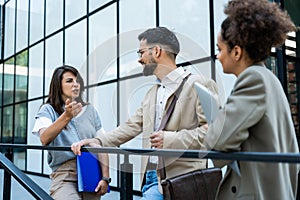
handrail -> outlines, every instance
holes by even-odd
[[[246,161],[269,162],[277,162],[296,163],[300,163],[300,154],[296,153],[288,153],[266,152],[229,152],[231,153],[215,151],[195,150],[185,150],[163,149],[147,149],[125,148],[120,148],[98,147],[82,147],[82,151],[89,151],[95,153],[105,153],[122,154],[145,155],[149,155],[171,157],[198,158],[205,158],[221,160],[235,160]],[[71,151],[71,147],[62,147],[54,146],[56,147],[33,145],[11,144],[0,143],[0,148],[10,148],[33,149],[53,150],[62,151]]]
[[[8,159],[6,158],[4,154],[0,153],[0,164],[5,170],[7,172],[15,178],[27,191],[37,199],[46,200],[53,200],[47,192],[46,192],[39,186],[34,182],[18,168]]]
[[[228,153],[215,151],[193,150],[155,149],[147,149],[125,148],[92,147],[82,147],[81,151],[89,151],[95,153],[123,154],[128,160],[128,156],[133,155],[139,155],[143,156],[147,155],[152,156],[175,157],[194,158],[206,159],[229,160],[249,161],[262,162],[280,162],[296,164],[294,163],[300,163],[300,154],[296,153],[287,153],[265,152],[232,152]],[[51,197],[40,188],[30,179],[22,172],[6,158],[1,153],[0,162],[1,165],[1,160],[5,160],[4,164],[5,163],[11,163],[5,165],[5,169],[9,171],[24,187],[38,199],[51,199]],[[125,162],[121,165],[121,169],[127,169],[121,171],[121,184],[120,197],[127,200],[132,199],[133,192],[132,183],[132,164]],[[66,146],[62,147],[55,146],[55,147],[36,145],[14,144],[0,143],[0,150],[6,150],[10,151],[15,148],[24,149],[49,150],[54,151],[71,151],[71,148]]]

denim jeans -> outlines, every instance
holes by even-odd
[[[139,200],[163,200],[163,195],[159,192],[158,187],[158,182],[157,175],[155,170],[150,170],[146,172],[146,182],[142,189],[143,197]]]

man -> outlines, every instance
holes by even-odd
[[[154,75],[158,78],[158,83],[151,88],[147,93],[140,107],[132,117],[125,123],[110,132],[103,134],[97,138],[83,140],[72,145],[72,149],[75,154],[80,154],[80,149],[83,145],[98,146],[118,146],[126,142],[142,133],[144,138],[143,143],[143,148],[176,149],[203,149],[203,139],[207,130],[202,126],[207,123],[200,103],[193,85],[194,82],[198,81],[217,95],[217,88],[215,82],[198,75],[191,75],[181,67],[177,68],[175,60],[180,48],[178,40],[174,33],[163,27],[158,27],[149,29],[139,35],[140,47],[138,52],[139,56],[138,62],[143,65],[143,72],[145,76]],[[163,199],[162,191],[159,178],[157,179],[155,168],[150,167],[157,164],[156,160],[143,155],[141,170],[142,173],[141,180],[145,182],[142,190],[143,194],[143,199]],[[206,167],[206,160],[196,159],[169,158],[165,160],[166,170],[166,176],[171,177]],[[168,121],[164,130],[159,130],[160,123],[174,97],[174,93],[182,82],[184,78],[187,78],[175,106],[172,114]],[[143,180],[145,176],[147,180]]]

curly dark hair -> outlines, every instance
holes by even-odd
[[[47,99],[46,103],[49,103],[60,116],[64,111],[62,106],[65,103],[62,98],[62,93],[63,95],[62,88],[62,84],[61,84],[63,76],[64,73],[69,72],[73,73],[77,78],[78,83],[79,81],[80,87],[80,92],[79,96],[75,99],[78,103],[82,103],[82,105],[86,105],[89,103],[84,102],[82,98],[82,96],[84,89],[84,83],[83,79],[77,69],[71,66],[67,65],[63,65],[63,66],[58,67],[54,70],[50,84],[49,91],[48,99]]]
[[[224,13],[227,14],[227,18],[223,22],[221,26],[221,36],[223,41],[227,43],[230,52],[235,45],[237,45],[245,49],[248,54],[249,58],[256,62],[265,60],[270,54],[272,47],[278,47],[284,43],[288,32],[296,31],[297,29],[293,22],[291,20],[287,12],[280,9],[278,4],[269,2],[268,0],[231,0],[225,8]]]
[[[144,40],[146,40],[148,44],[160,44],[167,47],[169,49],[165,49],[168,55],[170,56],[174,56],[175,59],[180,50],[180,47],[179,42],[175,34],[171,31],[165,27],[155,27],[157,28],[152,28],[148,29],[142,33],[138,36],[139,41]]]

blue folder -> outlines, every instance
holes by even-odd
[[[98,159],[97,155],[89,152],[82,152],[80,157],[77,154],[77,168],[78,188],[78,192],[95,192],[95,189],[102,178],[102,173],[100,163]],[[108,186],[108,193],[110,188]]]

